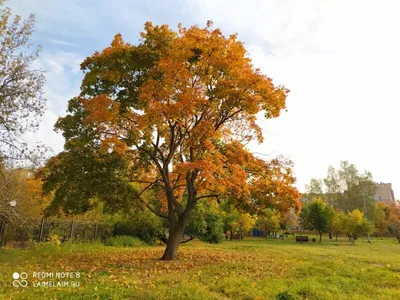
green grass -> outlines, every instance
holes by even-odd
[[[66,244],[59,246],[44,245],[36,249],[24,250],[10,250],[0,252],[0,297],[7,299],[379,299],[400,299],[400,246],[395,239],[374,239],[371,245],[362,238],[352,245],[343,238],[337,242],[325,239],[322,244],[314,243],[297,244],[292,237],[284,240],[267,240],[260,238],[251,238],[240,241],[226,241],[217,245],[210,245],[195,241],[181,246],[178,261],[166,262],[158,260],[163,251],[164,246],[139,246],[128,248],[112,247],[99,244]],[[13,288],[12,283],[12,273],[26,271],[30,276],[34,271],[47,272],[59,272],[63,271],[80,272],[80,287],[48,288],[34,288],[30,279],[28,288]]]

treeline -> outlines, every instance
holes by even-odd
[[[62,239],[69,231],[72,218],[80,224],[82,222],[94,224],[101,222],[112,223],[116,221],[114,216],[104,214],[100,204],[96,209],[86,212],[85,214],[72,216],[66,212],[60,211],[50,216],[46,210],[51,202],[53,195],[43,195],[42,189],[43,183],[41,179],[36,177],[34,171],[30,169],[16,168],[10,168],[0,163],[0,246],[2,246],[8,241],[37,241],[38,238],[42,220],[46,220],[45,233],[43,241],[46,241],[52,235]],[[60,224],[65,227],[65,232],[61,234],[60,227],[53,224]]]
[[[375,203],[373,218],[368,220],[361,211],[357,208],[351,211],[345,212],[339,210],[335,210],[333,206],[329,205],[321,198],[316,198],[304,205],[299,215],[300,219],[300,225],[302,229],[310,230],[314,230],[318,232],[320,237],[319,241],[321,242],[323,233],[329,233],[330,239],[334,235],[337,241],[339,234],[344,234],[348,237],[350,241],[354,243],[358,236],[372,234],[376,236],[389,232],[395,235],[399,238],[400,234],[400,206],[394,204],[390,207],[380,202]]]
[[[198,205],[189,219],[181,242],[184,243],[196,238],[208,243],[220,243],[222,239],[243,239],[254,229],[262,230],[264,237],[271,233],[284,232],[292,228],[298,224],[298,217],[293,209],[284,212],[280,212],[275,209],[267,208],[260,211],[256,214],[251,214],[237,209],[227,199],[218,203],[202,200]],[[145,209],[140,211],[122,216],[116,225],[116,234],[134,236],[148,243],[152,243],[159,241],[166,242],[168,237],[168,226],[164,221]]]
[[[337,236],[341,233],[347,235],[351,241],[364,234],[373,234],[376,236],[389,233],[399,236],[399,222],[400,218],[399,207],[395,202],[391,205],[376,201],[377,185],[374,181],[371,172],[365,171],[363,173],[359,172],[354,164],[351,164],[347,161],[341,161],[339,170],[330,165],[326,177],[322,179],[313,178],[306,187],[306,192],[303,196],[302,200],[304,204],[300,214],[300,224],[302,228],[319,231],[320,236],[327,231],[332,239],[332,234]]]
[[[219,243],[223,239],[243,239],[254,229],[261,231],[262,236],[267,237],[272,234],[282,233],[298,227],[302,230],[316,230],[320,235],[320,240],[324,233],[329,233],[330,238],[337,239],[339,235],[345,235],[353,242],[359,236],[369,234],[379,236],[388,233],[400,236],[400,207],[396,205],[388,206],[383,203],[369,199],[367,216],[365,216],[361,207],[346,211],[327,203],[326,198],[317,196],[310,201],[304,202],[302,209],[297,212],[293,209],[280,210],[273,206],[255,211],[247,211],[242,208],[235,207],[234,203],[228,199],[217,201],[211,201],[204,199],[198,203],[189,219],[181,242],[184,243],[196,238],[208,243]],[[168,223],[138,203],[127,209],[123,209],[116,213],[107,213],[102,202],[93,203],[92,209],[80,215],[71,215],[61,210],[51,216],[47,214],[53,195],[44,196],[42,192],[42,180],[33,176],[33,172],[22,169],[2,169],[0,180],[2,211],[2,221],[7,222],[8,226],[15,229],[21,227],[19,239],[27,241],[36,239],[36,235],[31,233],[38,228],[38,220],[45,218],[50,221],[53,219],[70,221],[72,217],[77,221],[105,222],[114,224],[114,235],[123,235],[134,236],[149,244],[159,241],[166,242],[168,238]],[[12,212],[8,202],[11,198],[17,201],[16,206]],[[49,231],[48,236],[56,239],[58,232]]]
[[[47,224],[52,224],[52,221],[62,222],[66,226],[63,231],[56,226],[47,229],[42,241],[61,240],[69,232],[71,220],[75,220],[77,225],[81,221],[90,222],[93,226],[98,222],[104,222],[108,224],[114,224],[114,235],[123,235],[134,236],[149,244],[159,241],[167,242],[168,238],[168,223],[141,205],[138,201],[128,208],[121,209],[114,213],[110,213],[104,208],[104,204],[100,201],[94,202],[90,210],[82,214],[72,214],[65,210],[49,211],[54,194],[43,195],[43,180],[32,170],[18,168],[14,169],[0,165],[1,169],[0,184],[0,220],[1,226],[0,239],[10,241],[15,238],[19,241],[36,241],[41,220],[45,219]],[[257,228],[266,232],[276,232],[289,229],[298,224],[294,209],[265,208],[256,213],[235,207],[230,198],[218,202],[205,199],[198,203],[190,217],[182,239],[183,243],[195,238],[210,243],[219,243],[223,238],[234,239],[244,239],[253,228]],[[16,202],[14,207],[9,206],[12,199]]]
[[[327,204],[333,206],[334,209],[346,212],[356,209],[364,210],[364,202],[367,206],[367,216],[368,217],[372,217],[372,213],[375,202],[374,196],[376,195],[377,189],[377,185],[374,181],[371,172],[365,171],[362,173],[358,171],[356,165],[351,164],[347,161],[340,161],[340,169],[336,169],[332,166],[329,166],[326,177],[322,179],[313,178],[307,186],[306,184],[306,192],[303,196],[303,203],[311,202],[316,197],[323,199]],[[369,210],[371,212],[371,216],[368,215]]]
[[[381,202],[375,201],[373,197],[375,192],[372,176],[360,176],[354,165],[342,162],[340,171],[330,167],[327,178],[323,180],[312,180],[308,188],[308,193],[303,196],[304,203],[302,209],[296,213],[294,209],[288,208],[284,210],[270,207],[253,211],[235,207],[234,203],[229,198],[218,202],[206,200],[200,201],[190,217],[184,233],[183,242],[196,238],[208,243],[219,243],[223,238],[232,239],[242,239],[253,229],[261,230],[264,237],[272,233],[284,232],[296,227],[306,230],[316,230],[319,234],[328,233],[330,238],[337,238],[339,234],[346,235],[353,241],[358,236],[368,234],[378,236],[389,233],[398,236],[400,235],[400,207],[395,205],[388,206]],[[66,211],[53,212],[51,218],[47,213],[54,195],[43,195],[42,190],[43,181],[32,171],[21,169],[10,169],[3,166],[1,170],[0,185],[0,200],[2,208],[2,219],[15,227],[22,226],[26,229],[20,232],[31,232],[30,227],[42,218],[71,220],[71,215]],[[91,209],[83,214],[73,216],[75,220],[115,223],[115,235],[127,235],[134,236],[148,243],[153,243],[159,240],[166,242],[168,238],[168,225],[166,221],[137,203],[128,209],[123,209],[116,213],[107,213],[102,202],[96,202]],[[332,187],[331,182],[336,182],[335,186],[342,188],[342,192],[338,191],[335,195],[326,192],[327,186]],[[17,200],[15,211],[10,214],[9,200]],[[27,240],[36,238],[27,234],[20,237]],[[363,192],[361,185],[369,187],[368,192]],[[353,209],[349,210],[342,206],[344,203]]]

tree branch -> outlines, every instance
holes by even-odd
[[[183,244],[188,242],[194,239],[194,237],[190,237],[190,238],[184,241],[181,241],[180,244]]]
[[[167,219],[168,217],[159,213],[153,208],[144,200],[139,196],[141,195],[138,195],[137,198],[143,205],[156,215],[162,218],[163,218]]]
[[[196,196],[195,201],[197,201],[204,198],[210,198],[215,197],[213,198],[217,198],[220,196],[217,194],[211,194],[213,195],[208,195],[197,197]]]

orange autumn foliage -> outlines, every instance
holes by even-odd
[[[291,171],[291,163],[280,159],[265,161],[253,155],[244,145],[251,140],[263,141],[262,131],[256,120],[261,112],[265,118],[277,118],[285,107],[288,90],[282,86],[275,86],[270,78],[253,66],[236,34],[225,36],[209,22],[205,28],[194,26],[187,28],[179,25],[178,32],[172,31],[167,25],[155,26],[147,21],[141,42],[137,46],[124,42],[120,34],[116,35],[110,46],[88,58],[81,65],[85,73],[80,98],[79,114],[83,115],[82,126],[92,133],[83,137],[78,134],[70,134],[72,114],[58,122],[58,128],[67,132],[67,144],[78,144],[77,140],[92,136],[93,130],[100,151],[119,154],[131,168],[124,176],[138,189],[136,197],[148,208],[158,215],[168,219],[171,239],[179,239],[190,213],[199,199],[206,198],[214,199],[229,198],[239,207],[252,211],[272,206],[286,213],[290,207],[300,209],[299,193],[293,186],[295,179]],[[156,191],[161,207],[161,212],[141,196],[151,190]]]

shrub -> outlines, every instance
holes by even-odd
[[[59,235],[55,234],[50,234],[48,238],[48,241],[52,244],[58,246],[61,244],[61,240]]]
[[[126,217],[126,221],[119,222],[115,224],[115,234],[120,235],[131,236],[136,237],[150,245],[155,242],[159,233],[163,231],[163,225],[161,220],[156,216],[152,213],[147,211],[141,211]]]
[[[135,237],[130,236],[126,236],[122,235],[123,236],[119,236],[111,237],[107,238],[104,243],[106,246],[123,247],[130,247],[139,246],[143,246],[145,243],[139,239]]]
[[[201,241],[209,243],[220,243],[223,237],[223,220],[220,211],[205,201],[201,202],[200,201],[190,217],[188,224],[185,229],[185,234],[192,237],[198,237]]]

